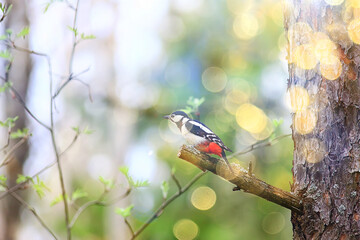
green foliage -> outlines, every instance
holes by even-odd
[[[109,179],[105,179],[104,177],[100,176],[99,177],[100,183],[101,181],[104,185],[106,190],[108,191],[114,187],[115,186],[114,181]]]
[[[37,176],[35,182],[32,178],[33,187],[36,192],[41,199],[44,195],[45,197],[45,190],[50,191],[51,191],[39,177]]]
[[[81,198],[89,196],[88,195],[88,193],[81,189],[76,189],[72,194],[71,200],[74,201]]]
[[[16,180],[16,183],[19,184],[25,182],[29,180],[32,181],[32,177],[28,176],[25,176],[21,174],[18,174],[18,176]]]
[[[187,107],[186,105],[185,109],[181,109],[181,111],[183,111],[188,114],[190,114],[198,111],[199,107],[204,103],[205,99],[204,97],[200,98],[195,98],[191,96],[187,101]]]
[[[1,17],[1,21],[9,14],[13,6],[11,3],[10,5],[6,4],[0,3],[0,11],[1,11],[3,16]]]
[[[136,188],[148,186],[149,184],[148,180],[140,180],[134,181],[132,177],[130,176],[128,172],[129,172],[129,168],[125,166],[121,167],[120,166],[119,170],[126,178],[130,186],[130,187],[134,187]]]
[[[13,132],[10,134],[10,138],[12,139],[23,138],[27,137],[31,135],[29,132],[29,129],[27,128],[22,128],[24,129],[19,129],[15,132]]]
[[[0,93],[7,91],[12,85],[12,83],[10,82],[6,82],[1,86],[0,87]]]
[[[12,59],[12,56],[10,52],[11,51],[5,50],[1,51],[0,52],[0,57],[5,59],[10,60]]]
[[[95,35],[89,34],[91,35],[86,35],[83,33],[81,33],[81,39],[84,40],[94,39],[97,37]]]
[[[18,116],[17,116],[13,118],[7,118],[4,122],[0,121],[0,126],[2,127],[11,128],[15,126],[15,122],[18,118]]]
[[[283,119],[281,118],[279,119],[273,119],[273,121],[272,122],[275,129],[282,125],[283,123]]]
[[[61,195],[57,196],[52,202],[51,200],[50,206],[53,206],[63,201],[63,195]]]
[[[131,215],[131,210],[133,209],[134,205],[132,205],[128,206],[128,207],[124,209],[125,208],[117,208],[115,209],[115,213],[119,214],[120,215],[125,218]]]
[[[81,131],[80,127],[76,126],[71,128],[78,134],[78,135],[82,133],[88,135],[89,135],[95,132],[95,130],[92,130],[87,127],[89,126],[87,126],[82,130]]]
[[[51,0],[45,4],[45,9],[44,7],[43,13],[46,13],[51,5],[56,2],[63,2],[63,0]]]
[[[163,181],[161,185],[162,194],[164,199],[166,199],[168,195],[169,189],[169,183],[167,181]]]
[[[6,190],[7,185],[6,180],[7,182],[7,177],[3,175],[0,175],[0,191],[2,191]]]
[[[72,28],[74,27],[67,26],[69,30],[73,32],[75,37],[79,36],[78,35],[78,31],[77,28]]]
[[[19,37],[25,38],[25,36],[27,36],[29,34],[30,30],[29,26],[25,26],[16,36],[17,37],[21,38]]]

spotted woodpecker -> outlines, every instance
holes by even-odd
[[[234,172],[230,165],[226,157],[225,150],[232,152],[222,141],[218,136],[214,133],[204,124],[196,120],[190,119],[185,112],[181,111],[176,111],[171,114],[164,116],[165,119],[169,119],[172,123],[176,124],[180,131],[182,136],[184,137],[188,144],[193,146],[200,151],[203,152],[220,156],[226,163],[229,167],[232,172]]]

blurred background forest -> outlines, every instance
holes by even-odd
[[[172,128],[162,116],[186,107],[189,97],[206,99],[199,109],[201,120],[222,138],[223,142],[236,152],[254,143],[268,138],[274,130],[277,136],[290,133],[290,116],[286,98],[287,65],[281,1],[271,0],[151,0],[79,0],[76,31],[89,35],[94,35],[96,39],[85,39],[76,46],[72,68],[72,74],[80,74],[77,81],[71,81],[56,98],[54,115],[57,140],[60,149],[65,149],[74,137],[74,127],[91,134],[81,134],[72,147],[62,157],[66,189],[70,193],[79,189],[86,194],[74,203],[75,207],[100,196],[104,187],[99,178],[115,180],[116,186],[110,191],[109,196],[118,196],[126,191],[128,184],[118,167],[129,166],[129,175],[135,180],[148,181],[148,186],[134,189],[128,197],[110,206],[92,206],[81,215],[72,230],[75,239],[130,239],[130,234],[122,216],[115,213],[116,209],[134,205],[129,221],[136,230],[163,201],[161,186],[163,181],[169,182],[169,197],[178,190],[171,178],[172,168],[183,186],[201,170],[177,158],[177,152],[184,142],[176,129]],[[207,174],[194,184],[191,189],[177,199],[140,235],[139,239],[204,239],[210,240],[225,239],[291,239],[290,211],[252,195],[232,191],[233,186],[214,175]],[[52,59],[55,90],[66,80],[73,43],[74,29],[69,29],[73,24],[74,12],[68,5],[75,6],[77,1],[35,0],[16,6],[26,10],[30,32],[26,37],[29,49],[48,54]],[[246,167],[251,160],[257,177],[285,190],[290,190],[293,145],[289,136],[273,146],[256,150],[232,160]],[[56,232],[65,237],[63,204],[54,202],[61,193],[57,168],[53,167],[39,175],[49,189],[41,199],[32,188],[25,189],[27,200]],[[43,58],[31,54],[31,68],[26,100],[28,108],[43,122],[49,124],[49,84],[47,64]],[[31,176],[54,160],[49,132],[27,115],[26,124],[32,134],[28,141],[29,148],[22,175]],[[49,235],[26,209],[20,212],[18,239],[49,239]],[[0,93],[0,121],[7,119],[5,108],[11,99]],[[7,128],[2,128],[0,146],[6,143]],[[26,26],[19,24],[12,27],[13,32],[18,33]],[[30,54],[22,52],[13,57],[15,62]],[[275,129],[273,120],[283,118],[283,124]],[[87,87],[83,83],[90,85],[91,97]],[[7,27],[1,23],[3,33]],[[6,174],[3,167],[0,174]]]

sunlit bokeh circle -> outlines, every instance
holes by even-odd
[[[240,105],[248,101],[250,97],[250,94],[243,91],[242,90],[234,89],[235,90],[231,90],[225,97],[225,109],[230,113],[234,115],[236,114],[236,111]]]
[[[320,41],[319,39],[315,45],[315,54],[317,59],[319,60],[323,58],[328,57],[331,55],[336,55],[336,50],[337,48],[334,42],[329,39],[321,39]]]
[[[294,122],[295,128],[297,132],[304,135],[309,133],[312,132],[316,125],[317,121],[317,119],[316,112],[311,109],[308,109],[304,110],[295,114]]]
[[[206,89],[211,92],[219,92],[223,90],[226,86],[227,82],[227,76],[223,69],[222,69],[218,67],[209,67],[203,72],[202,77],[202,83],[205,88]]]
[[[348,34],[350,38],[354,43],[359,44],[360,44],[360,19],[358,18],[359,19],[355,19],[350,22],[347,28],[348,32]]]
[[[288,91],[288,98],[290,102],[290,105],[292,112],[297,112],[305,110],[309,104],[309,96],[308,91],[304,88],[300,86],[296,85],[292,86],[291,86]]]
[[[303,154],[306,158],[306,161],[309,163],[316,163],[320,162],[325,158],[326,152],[325,144],[320,139],[316,138],[310,138],[305,140],[303,148],[302,147]]]
[[[191,197],[191,202],[194,207],[200,210],[207,210],[211,208],[215,205],[216,201],[216,193],[211,188],[207,187],[200,187],[196,189],[195,189],[192,194]]]
[[[343,3],[345,1],[343,0],[326,0],[324,1],[330,5],[339,5]]]
[[[334,80],[338,79],[341,74],[342,70],[342,65],[340,61],[336,56],[331,55],[326,57],[325,57],[320,60],[320,67],[321,75],[327,79],[330,80]]]
[[[285,225],[285,220],[283,214],[282,214],[278,212],[274,212],[270,213],[263,218],[262,225],[264,231],[269,234],[277,234],[281,231],[282,231]]]
[[[256,36],[259,30],[259,24],[258,20],[253,14],[245,13],[237,16],[236,17],[233,24],[233,30],[236,36],[241,39],[246,40],[250,39]]]
[[[349,2],[351,7],[356,8],[360,8],[360,1],[358,0],[348,0],[348,2]]]
[[[313,45],[311,44],[302,44],[304,45],[297,46],[295,50],[294,59],[296,64],[299,68],[306,69],[312,69],[316,66],[317,62]]]
[[[309,24],[308,24],[305,22],[297,22],[289,27],[288,34],[288,39],[291,47],[292,46],[304,44],[308,44],[312,39],[312,33],[313,33],[312,29]]]
[[[249,103],[246,103],[241,105],[238,109],[236,113],[236,118],[238,125],[247,131],[251,133],[260,133],[264,130],[267,125],[268,118],[267,117],[265,113],[259,108]]]
[[[190,240],[195,239],[195,238],[198,234],[198,226],[196,223],[189,219],[181,219],[174,225],[173,229],[173,233],[175,237],[179,240]]]

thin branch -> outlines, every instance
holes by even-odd
[[[281,140],[287,137],[291,136],[291,134],[284,134],[286,135],[281,135],[272,139],[266,139],[255,143],[238,152],[232,154],[228,156],[228,159],[230,159],[250,152],[256,149],[267,147],[271,146],[275,144]]]
[[[133,238],[135,234],[133,229],[131,225],[128,221],[126,217],[124,220],[131,233],[131,234]]]
[[[70,228],[72,228],[81,214],[88,208],[92,206],[108,206],[113,204],[122,199],[126,197],[131,193],[131,189],[129,188],[126,192],[118,197],[106,202],[103,201],[104,198],[108,192],[106,189],[101,195],[100,195],[98,199],[87,202],[80,207],[76,212],[73,217],[70,224],[69,225]]]
[[[10,136],[12,128],[10,123],[9,125],[7,135],[8,135],[7,139],[7,143],[2,147],[1,147],[0,151],[3,151],[4,150],[9,146],[10,142]]]
[[[13,192],[14,193],[10,193],[12,197],[16,199],[19,203],[26,207],[37,219],[42,226],[53,236],[53,238],[57,240],[58,239],[51,229],[50,229],[42,219],[37,213],[35,209],[28,204],[25,200],[20,197],[17,193]]]
[[[177,186],[179,191],[181,191],[181,185],[179,181],[176,177],[174,173],[171,173],[171,177],[172,177]]]
[[[167,200],[160,205],[160,206],[144,224],[134,233],[131,239],[133,240],[134,239],[142,233],[149,225],[152,222],[158,217],[159,217],[166,207],[172,202],[180,196],[185,192],[198,180],[207,173],[205,172],[200,172],[200,173],[196,175],[193,179],[189,181],[187,185],[182,188],[176,193]]]
[[[0,168],[4,166],[10,162],[10,161],[11,160],[7,161],[8,159],[14,151],[18,149],[22,144],[26,142],[27,138],[28,137],[24,137],[13,146],[12,147],[7,153],[4,158],[4,159],[0,165]]]
[[[191,163],[203,170],[207,170],[221,177],[237,186],[234,190],[239,190],[241,189],[248,193],[251,193],[260,197],[289,209],[293,211],[302,214],[302,206],[301,199],[297,196],[290,192],[288,192],[268,184],[264,181],[260,180],[253,175],[251,175],[243,168],[238,165],[232,164],[232,166],[235,171],[236,175],[235,176],[223,161],[219,161],[219,159],[211,157],[189,146],[183,145],[179,153],[178,157]]]

